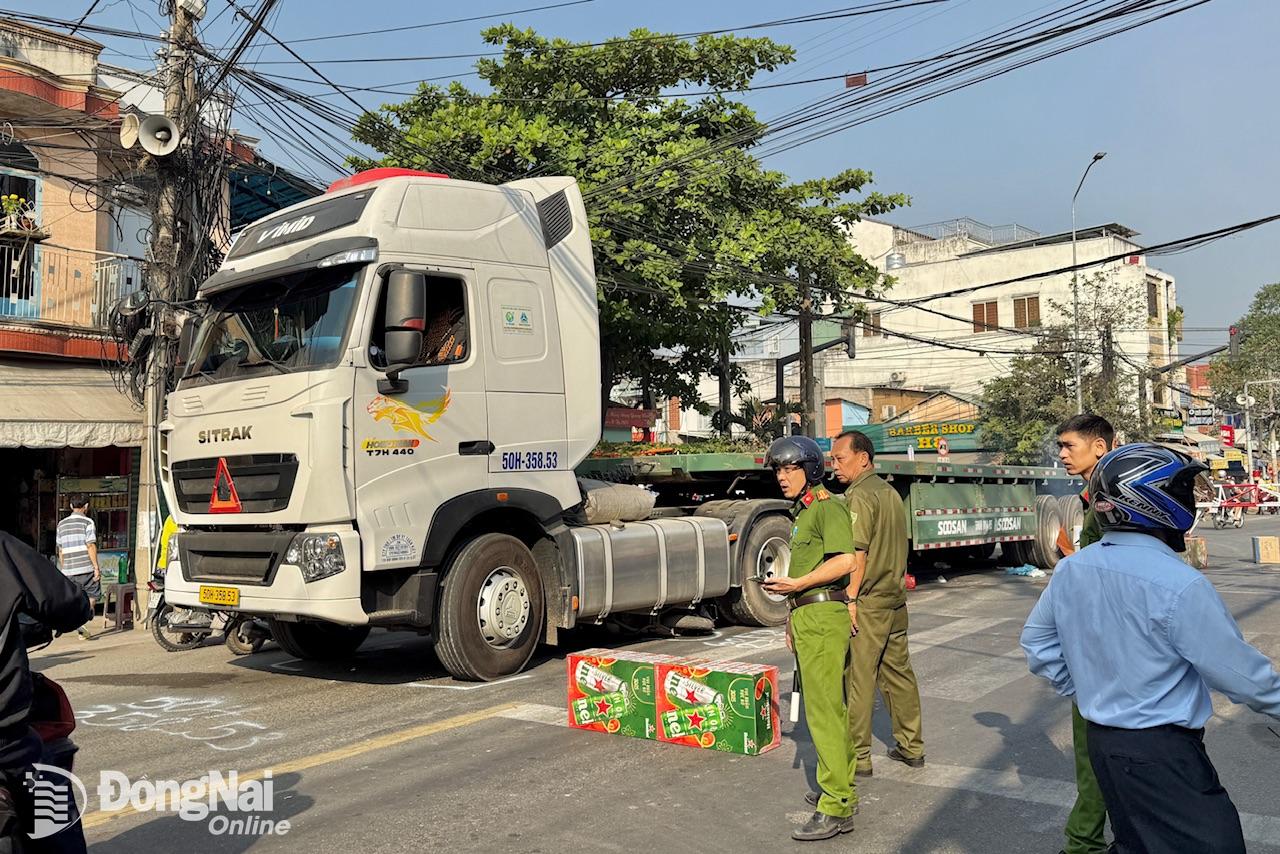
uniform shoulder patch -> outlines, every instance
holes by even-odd
[[[824,488],[820,486],[815,489],[812,489],[810,494],[820,501],[824,501],[831,498],[831,493]]]

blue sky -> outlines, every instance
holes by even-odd
[[[799,180],[855,166],[873,171],[878,190],[909,193],[914,204],[888,218],[907,226],[967,215],[990,224],[1017,222],[1045,233],[1069,229],[1071,193],[1094,150],[1109,154],[1091,173],[1077,206],[1080,225],[1118,221],[1140,232],[1139,241],[1156,243],[1280,212],[1280,169],[1276,155],[1275,81],[1280,78],[1280,4],[1270,0],[1215,0],[1202,7],[821,140],[766,161]],[[942,3],[871,16],[751,31],[798,47],[796,64],[756,80],[765,83],[853,72],[930,55],[1015,17],[1061,4],[1036,0],[952,0]],[[788,4],[758,0],[727,2],[594,0],[578,6],[513,16],[512,20],[548,35],[595,41],[640,27],[673,33],[727,27],[839,8],[831,1]],[[1156,264],[1176,276],[1188,328],[1224,327],[1242,314],[1258,285],[1280,279],[1280,222],[1188,253],[1159,259]],[[479,0],[469,3],[309,0],[281,0],[268,28],[284,41],[541,6],[554,0]],[[477,36],[485,21],[396,33],[298,44],[296,49],[309,60],[470,53],[486,49]],[[321,66],[340,85],[373,86],[470,71],[470,59],[404,63],[361,63]],[[103,0],[90,22],[158,33],[162,24],[154,0]],[[839,90],[839,83],[821,83],[742,95],[764,118]],[[224,0],[209,0],[206,39],[217,46],[230,39],[232,18]],[[18,5],[43,14],[75,19],[88,8],[90,0],[46,0]],[[142,44],[99,37],[115,51],[103,60],[145,68]],[[1226,331],[1189,331],[1184,353],[1225,342]],[[267,61],[289,58],[276,47],[251,49],[248,58]],[[306,77],[301,66],[262,65],[260,70]],[[357,93],[356,98],[371,106],[394,97]],[[240,118],[236,126],[252,134],[252,124]],[[283,156],[268,143],[263,153]]]

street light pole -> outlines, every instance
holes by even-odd
[[[1077,414],[1083,413],[1082,380],[1082,363],[1080,349],[1080,320],[1078,283],[1077,254],[1076,201],[1092,166],[1106,156],[1106,152],[1097,152],[1084,171],[1072,199],[1071,208],[1072,232],[1072,257],[1073,329],[1073,350],[1076,408]]]

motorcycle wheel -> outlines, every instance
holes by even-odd
[[[176,632],[168,628],[174,612],[173,607],[166,602],[157,611],[151,624],[152,634],[159,645],[167,651],[172,652],[186,651],[200,646],[208,633]]]
[[[248,655],[259,652],[266,638],[252,636],[248,631],[253,622],[249,619],[238,619],[228,628],[225,637],[225,644],[232,653],[238,656]]]

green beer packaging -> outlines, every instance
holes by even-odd
[[[654,656],[632,653],[625,655],[606,649],[591,649],[568,656],[568,687],[569,725],[573,727],[649,739],[656,738],[656,719],[654,707]]]
[[[658,740],[746,755],[757,755],[775,747],[781,742],[777,700],[777,667],[722,661],[690,660],[656,664],[656,681],[663,689],[657,693]]]

